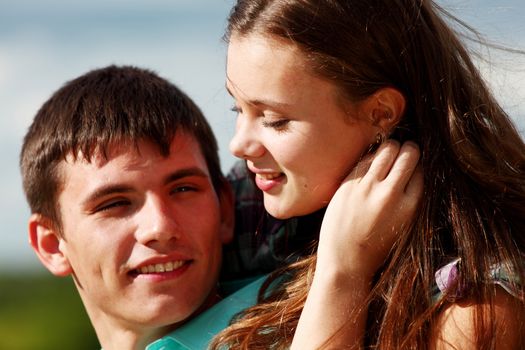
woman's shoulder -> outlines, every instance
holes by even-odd
[[[525,309],[522,301],[516,298],[501,288],[495,288],[492,304],[492,309],[488,303],[480,304],[467,298],[456,302],[446,303],[437,316],[433,329],[430,349],[447,349],[451,348],[462,349],[472,349],[477,347],[476,342],[477,337],[476,318],[480,310],[489,317],[493,327],[490,331],[492,344],[497,344],[490,348],[505,349],[522,349],[525,344],[523,317]]]
[[[436,271],[435,276],[435,287],[433,293],[434,304],[446,298],[439,310],[433,329],[430,349],[436,349],[449,348],[450,344],[458,348],[474,348],[477,337],[476,319],[479,310],[485,315],[489,315],[495,327],[492,332],[494,344],[498,344],[497,349],[511,349],[522,348],[524,341],[523,337],[525,312],[523,285],[518,275],[511,265],[504,262],[493,264],[485,274],[486,283],[495,286],[491,301],[480,303],[470,298],[468,288],[474,287],[466,285],[461,285],[459,277],[462,272],[461,259],[455,259]]]

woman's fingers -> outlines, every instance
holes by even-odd
[[[401,146],[397,155],[388,173],[385,177],[385,180],[389,182],[391,186],[402,189],[405,193],[408,185],[413,178],[415,170],[418,164],[420,156],[419,147],[415,143],[408,141]]]
[[[369,171],[369,169],[371,165],[374,160],[375,154],[371,154],[367,155],[358,162],[354,167],[350,173],[343,181],[343,182],[356,180],[362,179]]]
[[[405,192],[408,197],[415,199],[417,203],[423,194],[424,180],[423,171],[421,166],[417,166],[412,175],[405,189]]]
[[[398,141],[392,140],[387,140],[381,145],[373,156],[373,160],[366,175],[367,178],[378,181],[382,181],[386,178],[398,156],[400,149],[400,145]]]
[[[410,225],[421,196],[423,184],[421,169],[417,166],[420,154],[418,146],[414,143],[400,144],[395,141],[386,141],[374,155],[360,163],[359,167],[343,183],[336,192],[328,205],[322,225],[318,250],[318,263],[348,272],[374,273],[384,260],[403,227]]]

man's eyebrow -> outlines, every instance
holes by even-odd
[[[186,168],[180,169],[170,174],[165,178],[164,183],[166,184],[188,177],[198,177],[207,178],[211,177],[201,168],[197,167],[188,167],[190,168]]]
[[[248,99],[244,101],[250,105],[257,107],[262,106],[267,106],[278,109],[283,109],[288,107],[292,105],[290,104],[281,102],[273,100],[263,99]],[[234,98],[235,98],[234,94],[233,94],[228,85],[226,83],[225,87],[228,93]],[[230,81],[229,79],[226,80]]]

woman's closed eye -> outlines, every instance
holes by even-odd
[[[287,128],[290,121],[289,119],[283,119],[269,120],[263,119],[261,124],[265,127],[274,129],[278,131],[285,131]]]
[[[261,112],[259,116],[257,116],[261,118],[263,127],[270,128],[274,129],[278,131],[286,131],[286,129],[290,121],[290,119],[284,118],[278,118],[265,115],[265,113]],[[230,109],[230,110],[238,115],[238,114],[242,114],[243,112],[242,108],[236,105],[233,105]]]

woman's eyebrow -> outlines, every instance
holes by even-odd
[[[269,99],[255,99],[245,98],[244,101],[248,104],[256,107],[263,106],[267,106],[278,109],[283,109],[291,106],[291,104]],[[235,99],[235,96],[228,85],[226,83],[225,87],[230,96],[231,96]],[[233,85],[229,79],[227,79],[229,83]]]

